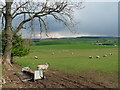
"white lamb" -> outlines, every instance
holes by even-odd
[[[105,57],[107,57],[107,55],[102,56]]]
[[[47,69],[49,66],[49,64],[47,63],[44,65],[38,65],[37,68],[39,70],[47,70]]]
[[[33,58],[38,59],[38,57],[36,56]]]
[[[100,56],[96,56],[96,58],[100,58]]]
[[[71,54],[73,55],[75,53],[72,52]]]
[[[52,52],[52,56],[53,55],[56,53]]]
[[[94,56],[89,56],[89,59],[92,59],[93,57]]]
[[[112,53],[109,54],[112,55]]]

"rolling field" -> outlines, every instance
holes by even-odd
[[[117,74],[118,68],[118,60],[117,49],[108,49],[110,50],[105,49],[101,49],[101,50],[96,49],[94,50],[43,50],[33,51],[27,56],[19,58],[16,60],[18,63],[22,65],[22,67],[29,66],[33,69],[36,69],[36,66],[40,64],[45,64],[46,62],[50,63],[50,68],[60,70],[64,70],[62,71],[68,72],[81,73],[83,71],[98,71],[107,72],[111,74]],[[105,54],[109,54],[111,52],[114,54],[111,56],[108,55],[108,57],[101,57]],[[88,56],[90,55],[94,56],[94,58],[93,59],[89,59]],[[35,61],[34,56],[35,56],[37,55],[39,59],[38,60],[36,59]],[[97,55],[98,55],[102,58],[96,59],[95,57]],[[52,53],[53,52],[56,54],[52,55]],[[74,53],[73,55],[71,54],[72,52]]]
[[[91,39],[84,39],[80,40],[68,40],[66,41],[60,40],[42,41],[35,43],[35,46],[31,46],[30,48],[31,50],[29,54],[23,57],[16,57],[14,60],[18,63],[19,63],[21,67],[28,67],[28,66],[33,70],[37,70],[37,65],[44,64],[47,62],[51,64],[50,65],[47,72],[44,73],[47,78],[43,80],[40,80],[36,83],[28,83],[28,88],[29,86],[36,87],[40,87],[47,88],[45,87],[52,88],[62,88],[60,87],[67,88],[76,88],[74,87],[81,88],[99,88],[97,87],[104,88],[114,88],[118,87],[118,46],[109,46],[95,45],[91,45],[91,43],[95,42],[96,44],[97,40]],[[116,40],[111,39],[111,42],[104,42],[107,43],[116,42]],[[93,59],[89,59],[89,56],[93,56]],[[33,58],[37,55],[38,59]],[[101,57],[100,58],[96,58],[97,55]],[[107,57],[103,57],[106,53]],[[111,53],[114,55],[109,55],[109,53]],[[103,43],[103,40],[99,41]],[[20,71],[21,73],[21,69],[20,67]],[[14,70],[17,72],[19,71]],[[23,83],[22,83],[23,85],[25,84]],[[10,76],[13,77],[15,76]],[[16,79],[18,82],[17,78]],[[20,84],[21,86],[21,81]]]
[[[109,42],[108,41],[104,42],[103,42],[104,40],[105,39],[101,40],[102,39],[98,40],[100,39],[95,40],[97,39],[82,39],[78,40],[52,40],[46,41],[48,40],[42,41],[35,43],[35,46],[31,46],[31,48],[30,46],[31,50],[48,50],[52,49],[50,50],[56,49],[60,49],[58,50],[65,49],[99,49],[106,48],[104,49],[109,48],[117,48],[113,46],[109,46],[97,45],[91,45],[91,43],[98,43],[97,41],[99,40],[99,43],[114,43],[115,45],[117,43],[117,39],[114,40],[114,39],[111,40],[110,38]]]
[[[95,73],[103,72],[114,75],[115,74],[117,74],[118,70],[118,51],[117,47],[113,46],[107,46],[91,45],[90,43],[94,41],[92,40],[88,40],[90,41],[72,41],[62,42],[62,45],[60,41],[59,44],[57,40],[57,44],[52,42],[52,45],[51,42],[46,41],[47,43],[46,45],[45,41],[40,44],[38,42],[36,46],[31,46],[31,51],[29,55],[22,57],[16,59],[15,61],[19,63],[22,67],[29,66],[33,69],[35,70],[37,66],[37,65],[41,64],[45,64],[46,62],[50,63],[50,67],[49,68],[63,71],[71,73],[80,74],[81,74],[92,71],[97,72]],[[104,53],[105,54],[109,55],[107,57],[103,57]],[[97,55],[101,57],[97,59],[94,57],[97,56]],[[92,56],[93,56],[93,59],[90,59],[87,57]],[[34,56],[38,56],[38,59],[34,59]],[[109,53],[113,53],[112,57],[111,55],[110,57]],[[54,55],[52,54],[54,51]]]
[[[73,49],[78,50],[85,49],[83,50],[88,49],[103,49],[116,48],[115,46],[104,46],[100,45],[102,46],[96,45],[88,45],[88,43],[84,44],[80,44],[76,45],[78,44],[74,45],[75,44],[69,45],[70,44],[62,45],[52,45],[38,46],[31,46],[31,50],[66,50],[64,49],[71,50],[75,50]]]

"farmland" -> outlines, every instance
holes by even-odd
[[[40,64],[45,64],[47,62],[51,64],[50,68],[54,69],[63,70],[67,72],[71,72],[80,73],[82,71],[86,71],[95,70],[105,72],[111,73],[112,74],[117,73],[118,67],[117,69],[118,65],[117,66],[118,62],[117,59],[118,61],[117,50],[115,49],[106,50],[108,49],[102,49],[100,50],[96,49],[94,50],[42,50],[38,51],[36,50],[31,52],[28,56],[22,57],[18,59],[17,58],[17,62],[21,64],[23,66],[21,67],[29,66],[34,69],[36,69],[36,66]],[[111,51],[113,54],[113,56],[109,56],[104,58],[105,57],[101,57],[105,54],[109,54]],[[88,56],[91,55],[95,58],[92,59],[89,59]],[[97,59],[94,57],[97,55],[98,55],[102,58]],[[39,59],[37,60],[34,59],[34,56],[37,55]],[[71,55],[72,51],[75,54]],[[53,52],[56,54],[52,55],[52,53]]]
[[[90,70],[93,71],[108,72],[106,73],[116,74],[118,69],[118,54],[117,47],[115,46],[107,46],[91,45],[92,42],[96,42],[96,40],[94,39],[84,39],[80,40],[59,40],[47,41],[43,41],[37,42],[35,46],[31,46],[31,53],[28,55],[27,56],[16,59],[17,62],[23,66],[21,67],[27,66],[27,65],[34,69],[36,69],[35,67],[39,64],[44,64],[47,62],[49,62],[51,64],[50,68],[52,69],[63,70],[66,72],[73,72],[78,74],[79,73]],[[35,61],[34,56],[38,56],[38,60],[36,60]],[[95,58],[98,54],[98,56],[102,57],[98,59]],[[87,58],[90,56],[91,56],[95,57],[92,59]],[[103,55],[106,54],[109,56],[104,58]],[[116,39],[112,39],[111,42],[117,41],[116,40]],[[110,57],[109,53],[113,53],[112,57],[111,55]],[[56,54],[52,55],[53,51]],[[70,54],[73,53],[73,55]]]
[[[48,76],[49,76],[53,79],[50,75],[55,70],[59,71],[60,72],[56,72],[60,75],[61,72],[65,72],[71,74],[81,76],[87,79],[88,77],[88,80],[91,79],[96,82],[100,82],[104,84],[104,86],[111,87],[117,87],[117,83],[118,67],[118,46],[97,45],[93,45],[90,43],[94,43],[98,42],[98,39],[80,39],[76,40],[44,40],[39,42],[35,42],[34,46],[30,46],[31,51],[30,52],[27,56],[16,58],[13,60],[16,61],[22,67],[24,67],[29,66],[32,70],[36,70],[37,65],[44,64],[47,62],[50,63],[49,69],[47,70],[50,70]],[[106,40],[108,41],[104,42],[103,39],[99,39],[100,44],[101,43],[112,43],[117,44],[117,39],[108,39]],[[62,82],[58,80],[65,77],[64,76],[64,73],[62,78],[57,79],[58,77],[56,76],[57,81]],[[93,56],[93,58],[89,60],[89,56]],[[35,59],[34,56],[37,56],[38,58],[39,59]],[[107,57],[103,57],[106,53]],[[100,58],[96,58],[96,56],[100,56]],[[109,53],[111,53],[114,55],[109,55]],[[52,81],[49,82],[53,83]],[[52,72],[50,71],[52,70]],[[71,79],[70,77],[69,79]],[[112,84],[111,82],[112,80]],[[46,86],[46,83],[45,84]]]

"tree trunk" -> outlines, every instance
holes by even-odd
[[[10,32],[8,35],[8,31],[5,36],[6,36],[5,47],[4,53],[3,56],[3,63],[5,63],[5,62],[9,64],[11,64],[11,58],[12,44],[12,36],[13,36]]]
[[[13,34],[11,26],[12,28],[12,22],[11,9],[12,2],[6,2],[6,8],[5,21],[5,49],[3,55],[3,64],[7,64],[8,67],[11,66],[11,56],[12,46],[12,42]]]

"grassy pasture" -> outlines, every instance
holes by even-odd
[[[63,40],[42,40],[41,42],[41,39],[38,43],[37,41],[35,45],[37,46],[44,45],[57,45],[70,44],[68,45],[73,44],[80,44],[85,43],[83,44],[90,43],[88,44],[93,43],[99,43],[97,42],[102,43],[112,43],[117,44],[118,40],[116,39],[118,38],[106,39],[97,38],[99,39],[92,38],[94,39],[88,38],[81,38],[79,39],[78,37],[77,39],[73,39]]]
[[[50,67],[48,68],[60,70],[67,72],[79,74],[81,74],[81,72],[95,71],[98,72],[105,72],[111,74],[117,74],[118,68],[118,52],[117,47],[113,46],[103,46],[93,45],[89,44],[94,41],[93,40],[89,41],[69,41],[71,44],[66,43],[68,44],[62,43],[64,44],[43,45],[44,44],[37,46],[31,46],[31,53],[29,55],[22,57],[16,59],[16,60],[22,67],[29,66],[33,69],[36,69],[36,66],[40,64],[46,64],[44,63],[48,62],[50,63]],[[98,55],[101,57],[99,59],[96,59],[95,56]],[[39,59],[37,60],[34,59],[34,56],[38,56]],[[94,57],[95,58],[91,59],[88,58],[90,55]],[[107,56],[109,57],[102,57],[105,54],[109,55]],[[111,56],[108,54],[112,52],[114,54]],[[53,52],[56,54],[52,55],[52,53]],[[72,52],[74,53],[73,55],[71,54]]]
[[[40,46],[32,46],[30,47],[32,51],[33,50],[59,50],[70,49],[68,50],[73,49],[71,50],[76,49],[78,49],[76,50],[81,49],[85,49],[83,50],[88,49],[103,49],[112,48],[116,48],[116,46],[104,46],[100,45],[102,46],[96,45],[90,45],[87,43],[82,43],[81,44],[77,44],[73,45],[75,44],[68,45],[70,44],[62,45],[48,45],[42,46],[44,45]]]
[[[76,39],[72,38],[74,39],[62,40],[42,40],[41,42],[41,39],[38,43],[37,41],[35,45],[37,46],[46,45],[63,45],[70,44],[68,45],[75,44],[73,45],[78,44],[85,44],[85,46],[87,42],[87,44],[94,43],[99,43],[97,42],[102,43],[112,43],[117,44],[118,41],[117,38],[78,38]]]
[[[91,43],[96,43],[96,41],[99,41],[95,39],[81,39],[79,40],[57,40],[43,41],[37,42],[35,46],[31,46],[31,48],[30,46],[31,50],[51,50],[55,49],[53,50],[57,49],[55,50],[68,49],[100,49],[105,48],[103,49],[110,48],[116,48],[116,46],[110,46],[96,45],[91,45]],[[117,43],[113,43],[118,41],[116,39],[114,40],[108,40],[112,42],[104,42],[105,43],[109,43],[113,42],[112,43],[116,44]],[[104,40],[99,40],[100,41],[98,42],[103,43],[103,41]]]

